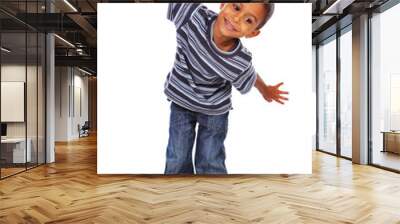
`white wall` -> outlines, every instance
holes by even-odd
[[[26,82],[25,77],[26,79],[26,70],[28,76],[29,84],[35,86],[36,86],[36,79],[30,76],[36,76],[36,66],[29,66],[25,67],[25,65],[13,64],[6,64],[1,66],[1,81],[5,82],[8,81],[13,81]],[[36,113],[31,113],[34,111],[36,112],[37,105],[35,99],[36,101],[36,88],[27,88],[27,97],[28,95],[27,104],[27,116],[29,124],[28,125],[28,138],[30,133],[36,132],[36,120],[37,118]],[[25,137],[25,122],[7,122],[7,137]],[[35,124],[30,123],[34,120]],[[2,110],[6,110],[6,108],[2,108]],[[35,104],[31,104],[32,101]],[[35,100],[31,99],[34,98]]]
[[[68,141],[68,123],[69,111],[68,113],[69,106],[68,99],[69,101],[68,91],[68,87],[70,82],[69,69],[68,67],[56,67],[55,70],[55,141]]]
[[[73,111],[76,113],[72,113],[72,117],[71,124],[72,129],[71,130],[71,134],[74,138],[78,138],[79,136],[78,130],[77,128],[78,124],[83,125],[85,121],[88,121],[88,78],[86,75],[85,77],[81,76],[83,73],[76,69],[74,69],[74,91],[75,96],[72,97],[75,99]],[[81,114],[79,110],[79,106],[80,107],[81,111]],[[81,93],[78,93],[79,89]],[[80,94],[80,98],[78,97],[79,95]]]
[[[79,138],[78,128],[78,124],[83,125],[84,122],[88,120],[88,78],[81,72],[75,68],[69,67],[56,67],[55,100],[55,112],[56,128],[55,141],[67,141]],[[82,105],[82,113],[79,113],[79,109],[76,105]],[[79,95],[78,90],[80,89],[81,98],[77,97]]]

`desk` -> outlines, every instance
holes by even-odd
[[[27,138],[27,143],[28,141],[26,153],[25,155],[25,138],[7,138],[5,139],[1,139],[2,151],[1,153],[4,160],[5,158],[7,164],[8,163],[20,163],[31,162],[31,148],[32,142],[30,138]]]
[[[400,131],[385,131],[380,133],[383,133],[383,151],[381,152],[390,152],[400,154]]]

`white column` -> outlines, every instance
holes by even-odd
[[[352,92],[353,96],[352,105],[352,162],[359,164],[368,164],[368,88],[368,15],[362,15],[361,16],[353,20],[352,29],[352,70],[353,75],[352,80]]]
[[[46,116],[47,114],[46,121],[46,163],[50,163],[55,162],[55,147],[54,143],[55,127],[55,47],[54,34],[50,33],[46,35],[46,63],[47,61],[46,70],[46,86],[47,84],[46,93]],[[48,12],[54,12],[54,7],[51,3],[51,1],[47,1],[46,7]]]

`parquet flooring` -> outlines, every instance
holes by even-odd
[[[2,177],[6,177],[14,174],[25,170],[25,167],[21,168],[23,167],[19,168],[20,167],[16,168],[7,168],[9,167],[5,168],[3,168],[5,167],[1,168],[1,173]]]
[[[313,152],[313,175],[246,175],[222,176],[166,177],[159,175],[146,176],[130,175],[104,175],[100,176],[96,174],[96,137],[92,136],[73,142],[56,144],[56,163],[42,166],[0,181],[0,223],[173,223],[210,223],[215,224],[234,223],[364,223],[379,224],[400,223],[400,175],[372,167],[353,164],[349,161],[318,152]]]

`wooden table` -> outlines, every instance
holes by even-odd
[[[398,154],[400,154],[400,131],[384,131],[380,133],[383,133],[383,151],[381,152],[390,152]]]

